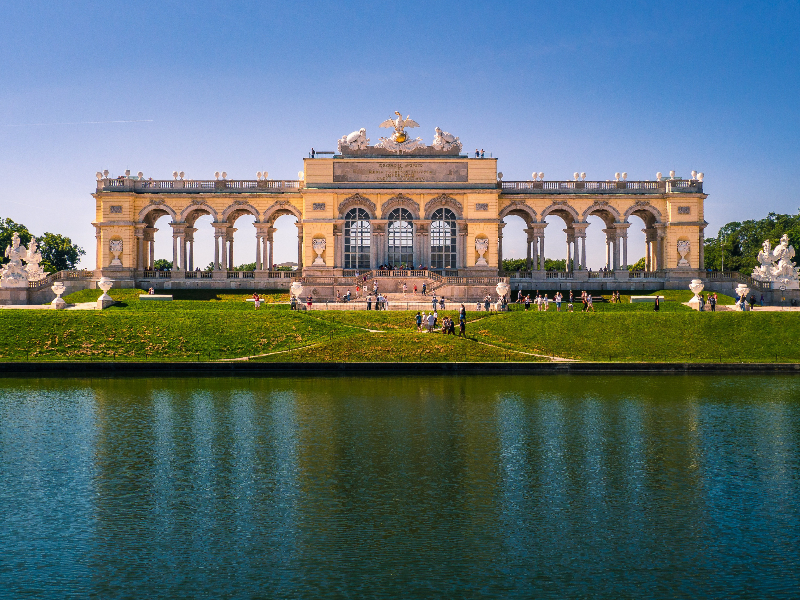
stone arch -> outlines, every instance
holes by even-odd
[[[596,201],[583,212],[582,219],[585,222],[590,215],[595,215],[601,218],[607,226],[611,226],[613,223],[622,221],[622,217],[618,211],[606,201]]]
[[[629,217],[633,215],[637,216],[643,220],[647,227],[651,227],[656,223],[662,223],[662,214],[658,209],[646,201],[638,201],[628,208],[623,215],[624,222],[629,222]]]
[[[218,212],[204,201],[194,201],[182,211],[180,215],[180,220],[190,225],[193,225],[193,223],[199,216],[210,215],[215,223],[218,219]],[[193,213],[201,213],[198,215],[193,217]]]
[[[452,210],[456,214],[456,218],[460,219],[463,218],[463,205],[456,199],[446,194],[442,193],[428,201],[425,205],[424,210],[425,218],[430,219],[433,212],[439,208],[446,207]]]
[[[298,221],[302,220],[302,214],[299,209],[298,209],[287,200],[278,200],[263,211],[262,222],[270,223],[274,223],[277,218],[287,214],[296,217]]]
[[[499,214],[499,219],[502,220],[508,216],[517,216],[523,219],[526,223],[528,225],[537,221],[537,214],[535,210],[524,202],[512,201],[509,205],[502,209]]]
[[[179,222],[178,217],[174,210],[160,199],[159,201],[153,201],[139,211],[138,220],[139,223],[145,223],[151,227],[160,218],[165,215],[170,215],[173,222]]]
[[[420,218],[419,204],[411,198],[401,193],[391,198],[382,204],[381,209],[381,219],[386,220],[391,211],[397,208],[403,208],[410,211],[414,220],[419,220]]]
[[[358,207],[364,209],[370,215],[370,219],[377,219],[377,207],[370,199],[358,193],[356,193],[344,199],[338,206],[339,219],[344,219],[346,213],[352,208]]]
[[[554,202],[544,209],[542,211],[540,215],[540,222],[544,222],[546,217],[552,214],[561,217],[569,227],[575,222],[580,222],[584,220],[580,216],[575,208],[570,205],[565,201],[561,202]]]
[[[252,214],[258,222],[260,216],[258,210],[246,201],[237,200],[226,208],[222,215],[222,221],[231,223],[232,224],[241,216],[245,214]]]

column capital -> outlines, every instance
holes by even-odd
[[[572,224],[572,228],[574,231],[574,235],[577,237],[586,237],[586,230],[590,224],[588,223],[581,223],[575,222]]]

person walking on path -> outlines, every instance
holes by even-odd
[[[416,297],[417,294],[417,286],[418,285],[414,284],[413,292]]]
[[[422,288],[422,295],[425,296],[426,296],[427,290],[427,284],[425,283],[423,283]]]
[[[711,307],[711,312],[715,312],[715,309],[717,301],[717,297],[716,293],[712,293],[709,297],[709,303]]]
[[[433,310],[436,310],[438,301],[437,300],[437,299],[435,292],[432,298],[432,306]]]
[[[459,320],[459,337],[465,337],[465,330],[466,324],[465,320]]]
[[[588,293],[587,298],[587,312],[590,311],[594,312],[593,301],[592,295]]]
[[[417,330],[418,331],[420,331],[422,323],[422,317],[419,311],[418,311],[416,315],[415,319]]]
[[[403,298],[407,297],[406,296],[407,291],[407,287],[406,283],[403,283],[402,288]]]
[[[526,295],[524,301],[525,311],[528,311],[531,303],[530,295]]]
[[[439,299],[439,306],[441,310],[444,310],[445,308],[445,300],[444,296]]]

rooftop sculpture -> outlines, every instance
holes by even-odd
[[[420,136],[412,140],[404,129],[419,127],[419,124],[408,116],[404,119],[399,111],[395,111],[396,118],[384,120],[380,125],[381,128],[391,128],[395,130],[390,137],[383,137],[373,146],[369,145],[370,140],[366,136],[366,129],[362,128],[348,135],[342,136],[338,141],[338,152],[345,156],[386,156],[407,154],[420,156],[457,155],[462,151],[462,145],[459,138],[436,127],[432,145],[427,145]]]

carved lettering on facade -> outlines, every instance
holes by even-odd
[[[478,211],[488,211],[488,207],[489,207],[488,203],[476,203],[475,206],[475,210]]]
[[[691,214],[691,210],[689,206],[679,206],[678,209],[678,214],[686,215]]]
[[[464,162],[448,161],[437,162],[403,161],[359,162],[334,162],[333,182],[337,183],[358,182],[388,182],[407,183],[424,182],[428,183],[445,182],[459,182],[466,183],[468,179],[468,163]]]
[[[326,203],[313,203],[312,206],[312,210],[317,211],[324,211],[326,208]]]
[[[109,207],[109,212],[113,214],[120,214],[123,212],[122,207],[121,205],[113,205]]]

